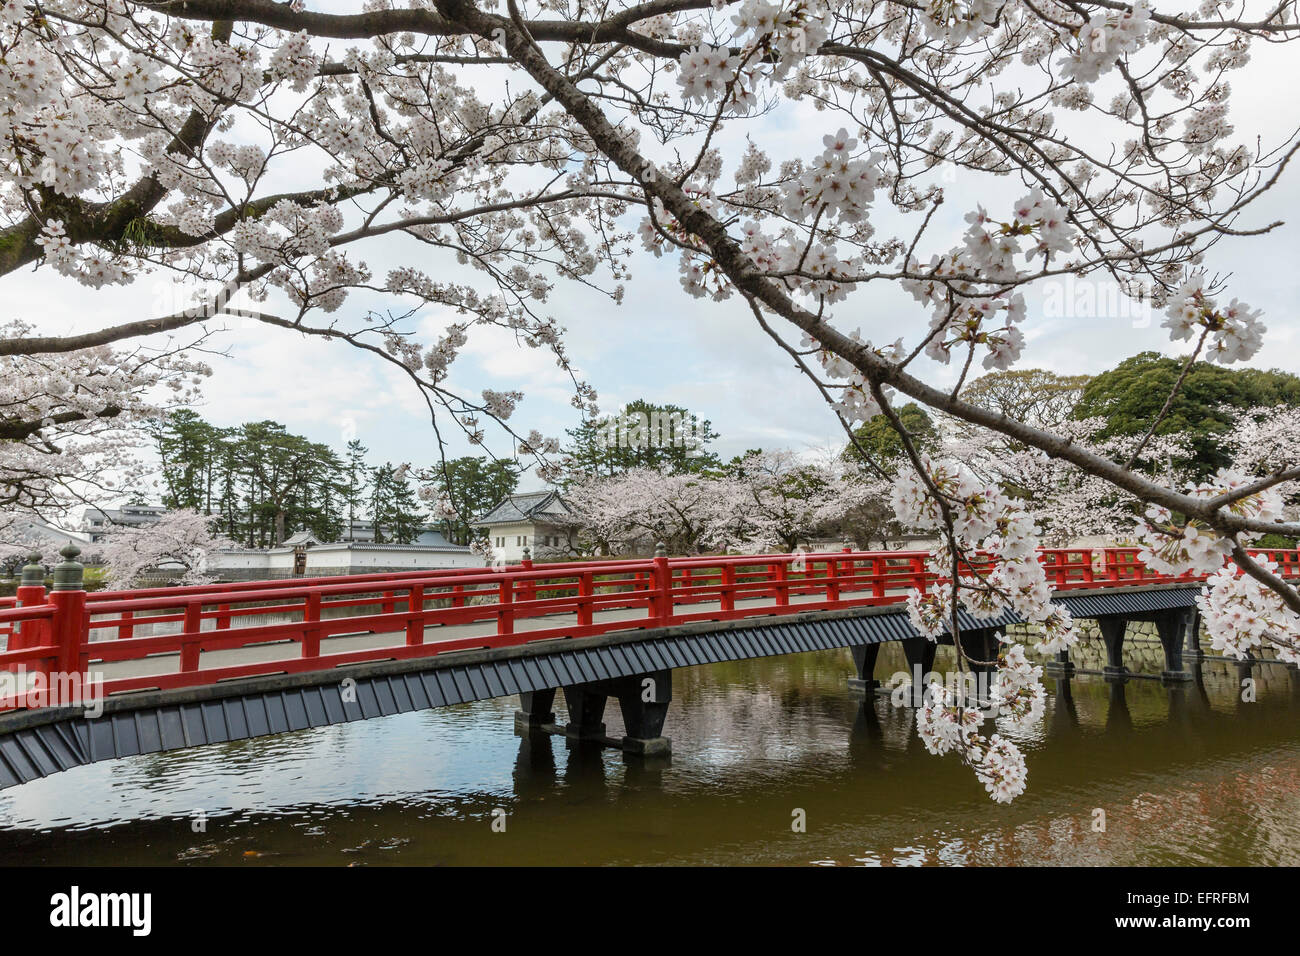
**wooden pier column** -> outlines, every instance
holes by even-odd
[[[671,751],[671,739],[662,735],[663,726],[672,697],[672,670],[662,670],[653,673],[624,678],[616,682],[618,699],[626,733],[621,742],[624,752],[648,756],[668,755]]]
[[[856,677],[848,679],[847,684],[851,691],[871,696],[880,685],[880,681],[873,678],[881,644],[877,643],[870,644],[854,645],[850,647],[857,673]]]
[[[1165,681],[1187,681],[1192,679],[1193,675],[1183,669],[1183,648],[1184,634],[1188,626],[1190,614],[1187,610],[1179,609],[1159,616],[1155,620],[1158,635],[1164,651],[1165,659],[1165,666],[1161,676]]]
[[[1076,666],[1071,658],[1069,648],[1058,651],[1056,659],[1044,663],[1044,672],[1068,679],[1076,673]]]
[[[602,740],[612,744],[606,737],[606,726],[603,719],[608,698],[612,697],[618,700],[625,727],[625,735],[618,744],[626,753],[648,756],[668,755],[671,751],[671,740],[661,734],[672,695],[672,671],[667,669],[644,674],[613,678],[563,688],[571,719],[565,730],[566,736],[579,740]]]
[[[554,711],[555,688],[519,693],[520,707],[515,713],[515,726],[517,732],[525,732],[557,723]]]
[[[903,639],[901,643],[912,679],[912,695],[911,706],[918,707],[924,704],[925,676],[932,673],[938,643],[925,637]]]
[[[1107,663],[1103,670],[1103,674],[1108,677],[1124,677],[1129,673],[1123,662],[1123,644],[1128,622],[1126,617],[1119,616],[1097,617],[1097,622],[1106,648]]]
[[[565,727],[565,735],[574,739],[583,740],[604,739],[606,730],[603,719],[608,693],[591,684],[567,686],[563,688],[569,715],[569,722]]]
[[[1185,655],[1196,658],[1204,655],[1200,644],[1201,621],[1201,614],[1199,608],[1192,608],[1185,635]]]

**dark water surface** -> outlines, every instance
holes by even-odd
[[[511,698],[236,743],[90,765],[0,793],[0,863],[120,864],[740,864],[1007,864],[1300,864],[1300,677],[1289,667],[1202,662],[1194,683],[1173,687],[1142,678],[1115,685],[1093,676],[1046,682],[1051,696],[1043,724],[1018,739],[1029,760],[1029,792],[1009,806],[995,805],[956,758],[928,756],[916,736],[912,713],[879,698],[864,705],[844,687],[852,671],[847,652],[824,652],[679,670],[665,733],[673,737],[674,755],[666,767],[630,762],[617,750],[514,735]],[[883,651],[877,677],[901,669],[902,656],[892,646]],[[612,701],[606,717],[611,735],[622,735],[617,706]],[[1241,701],[1243,677],[1255,678],[1257,700]],[[791,821],[802,810],[808,831],[792,832]],[[1097,808],[1105,812],[1105,833],[1093,830]]]

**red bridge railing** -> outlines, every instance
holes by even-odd
[[[938,579],[926,570],[926,551],[861,552],[838,552],[638,559],[515,565],[505,569],[453,569],[89,593],[71,588],[24,587],[0,605],[0,636],[7,636],[7,649],[0,653],[0,678],[24,673],[46,686],[135,661],[145,673],[106,677],[99,694],[186,687],[260,675],[331,670],[339,665],[426,657],[470,649],[504,647],[538,641],[591,636],[614,630],[902,602],[911,588],[927,589]],[[1040,559],[1055,590],[1192,582],[1201,578],[1158,574],[1142,566],[1135,548],[1042,549]],[[0,711],[60,702],[18,679],[0,693]],[[1254,551],[1274,559],[1286,577],[1300,577],[1300,551]],[[439,638],[436,628],[483,623],[485,633]],[[218,660],[212,654],[256,647],[245,660]],[[364,636],[361,646],[328,646],[330,638]],[[991,565],[988,558],[967,572],[977,574]]]

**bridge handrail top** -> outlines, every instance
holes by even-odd
[[[42,605],[17,606],[6,608],[0,608],[0,622],[17,621],[21,622],[35,619],[52,617],[57,609],[51,603]]]
[[[652,571],[656,566],[656,558],[622,558],[593,562],[555,562],[526,567],[516,564],[499,570],[487,566],[476,568],[430,569],[425,571],[364,574],[278,581],[264,581],[106,592],[90,592],[86,597],[97,613],[177,608],[196,603],[204,605],[223,603],[240,604],[317,595],[365,594],[390,590],[406,591],[414,587],[445,588],[460,585],[494,585],[505,581],[535,583],[589,576]],[[828,562],[885,559],[915,560],[928,557],[928,550],[876,550],[864,551],[785,552],[745,555],[692,555],[665,559],[671,569],[716,568],[815,560]],[[1142,549],[1128,546],[1101,546],[1074,548],[1039,548],[1040,555],[1107,553],[1136,553]],[[1250,549],[1251,554],[1300,554],[1297,549]],[[36,609],[0,606],[0,622],[15,612],[30,612]],[[1203,576],[1155,575],[1151,577],[1192,580]],[[907,573],[901,569],[888,573]]]

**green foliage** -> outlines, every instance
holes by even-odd
[[[365,460],[368,449],[357,439],[352,439],[347,444],[343,468],[341,487],[342,500],[346,507],[346,523],[347,533],[343,536],[350,541],[352,524],[363,514],[369,483],[370,470]]]
[[[1062,375],[1043,369],[1029,368],[990,372],[975,379],[962,389],[960,397],[966,401],[1041,428],[1052,429],[1058,427],[1071,416],[1090,380],[1087,375]],[[960,422],[959,427],[971,428]]]
[[[1157,429],[1157,435],[1184,432],[1191,436],[1194,453],[1190,461],[1174,463],[1202,477],[1230,463],[1230,456],[1216,439],[1230,427],[1233,411],[1264,405],[1300,405],[1300,377],[1280,370],[1234,369],[1199,361],[1193,365],[1168,414]],[[1154,352],[1144,352],[1124,360],[1115,368],[1091,378],[1071,416],[1075,418],[1102,417],[1107,423],[1097,438],[1143,435],[1157,416],[1181,373],[1185,360],[1164,357]]]
[[[854,432],[857,441],[877,465],[890,474],[896,473],[899,466],[905,459],[906,453],[902,440],[885,415],[877,415],[860,425]],[[927,451],[937,447],[939,434],[929,414],[917,403],[909,403],[894,410],[911,437],[918,450]],[[843,454],[845,461],[864,462],[863,454],[855,443],[849,443]]]
[[[401,473],[389,462],[372,470],[370,478],[370,507],[372,519],[375,524],[375,543],[411,544],[419,535],[424,522],[424,515],[421,509],[414,489],[405,473]]]
[[[221,516],[218,531],[253,548],[275,546],[296,529],[306,527],[324,541],[338,538],[343,524],[342,462],[329,447],[290,433],[280,424],[269,420],[232,428],[218,428],[187,409],[172,413],[153,433],[162,464],[163,504],[170,508],[187,508]]]
[[[443,521],[444,535],[454,544],[469,544],[473,529],[473,520],[481,516],[490,508],[514,492],[519,480],[519,467],[514,461],[507,459],[489,459],[485,456],[467,456],[447,461],[444,469],[434,468],[435,482],[442,494],[448,497],[457,513],[457,518]]]
[[[719,437],[708,420],[702,420],[684,407],[668,404],[661,405],[638,399],[630,403],[618,413],[592,421],[585,421],[577,428],[565,430],[572,442],[564,451],[566,470],[565,484],[591,477],[610,476],[635,468],[648,468],[672,474],[698,474],[717,470],[721,465],[720,458],[706,446]]]

